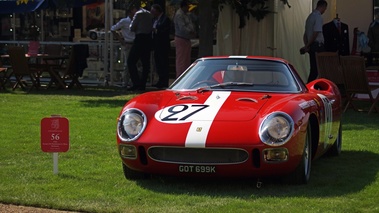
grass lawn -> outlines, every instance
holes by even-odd
[[[379,133],[379,113],[368,114],[349,110],[343,117],[343,152],[340,157],[324,157],[314,162],[309,185],[285,185],[274,181],[264,180],[262,188],[256,188],[256,180],[198,180],[169,177],[155,177],[147,180],[129,181],[124,178],[120,160],[116,147],[116,119],[121,108],[133,95],[117,89],[87,89],[85,90],[49,90],[33,91],[28,94],[21,92],[0,91],[0,203],[8,203],[65,210],[92,212],[301,212],[379,212],[379,147],[378,143]],[[40,120],[53,114],[58,114],[69,119],[70,125],[70,151],[59,154],[59,174],[53,175],[52,154],[42,152],[40,146]]]

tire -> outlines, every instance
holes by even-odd
[[[122,164],[123,168],[124,175],[127,180],[135,180],[142,179],[146,178],[146,174],[145,173],[134,170],[131,169],[124,164]]]
[[[93,40],[97,40],[97,34],[95,32],[91,32],[89,37]]]
[[[342,124],[340,123],[339,129],[338,136],[336,140],[330,149],[329,148],[328,155],[331,156],[339,156],[341,154],[342,148]]]
[[[305,140],[303,153],[301,161],[299,165],[294,172],[287,177],[288,178],[286,182],[290,183],[291,184],[306,184],[309,182],[311,170],[312,158],[312,142],[311,144],[312,139],[312,135],[311,128],[310,124],[308,124],[306,135],[306,139]]]

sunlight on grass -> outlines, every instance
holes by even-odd
[[[124,178],[116,146],[116,120],[123,105],[135,95],[116,89],[85,89],[87,90],[55,91],[43,90],[26,94],[20,91],[12,92],[0,92],[0,178],[0,203],[9,203],[67,210],[91,212],[300,212],[378,212],[377,196],[379,192],[379,147],[377,141],[379,137],[379,113],[370,114],[348,110],[343,117],[343,154],[339,157],[323,157],[312,164],[311,182],[307,185],[286,185],[274,180],[263,180],[263,188],[256,189],[256,179],[232,180],[202,180],[152,176],[151,180],[129,181]],[[70,151],[59,154],[59,175],[54,175],[52,169],[52,153],[42,153],[40,146],[40,119],[57,114],[68,118],[70,123]]]

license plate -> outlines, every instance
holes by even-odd
[[[216,173],[216,166],[212,166],[196,165],[179,165],[179,172],[184,173]]]

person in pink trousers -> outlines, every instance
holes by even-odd
[[[189,4],[187,0],[183,0],[180,5],[180,8],[176,12],[174,17],[175,35],[176,59],[176,77],[178,77],[187,69],[191,62],[191,41],[190,39],[195,37],[196,33],[194,25],[188,13],[189,9]]]

